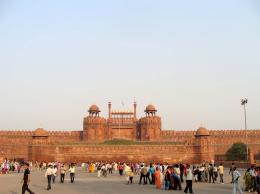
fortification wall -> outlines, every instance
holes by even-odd
[[[53,152],[48,151],[50,150],[48,146],[40,147],[41,146],[36,146],[33,148],[35,152],[34,159],[38,161],[42,159],[47,160],[37,153],[39,153],[38,149],[41,149],[41,152],[49,153],[48,157],[57,161],[64,162],[81,162],[101,160],[104,161],[141,161],[148,162],[152,161],[157,162],[181,162],[179,161],[188,162],[195,162],[196,157],[196,153],[194,153],[194,149],[192,146],[172,145],[116,145],[118,146],[110,145],[58,145],[52,148]]]
[[[181,145],[170,145],[172,144],[159,145],[91,145],[86,142],[82,141],[83,131],[48,131],[47,134],[46,141],[44,140],[34,139],[34,131],[0,131],[0,157],[15,158],[22,158],[26,159],[51,161],[52,160],[68,161],[73,160],[79,161],[96,160],[140,160],[149,161],[149,160],[169,162],[176,162],[180,161],[195,162],[199,160],[199,158],[207,158],[207,153],[203,154],[200,150],[208,151],[208,146],[212,147],[214,155],[224,155],[233,143],[240,142],[248,143],[250,149],[254,154],[260,152],[260,130],[225,130],[227,131],[216,130],[210,131],[210,135],[208,139],[207,145],[202,141],[198,141],[195,137],[196,131],[180,131],[162,130],[158,141],[163,141],[167,142],[171,141],[178,142],[185,142]]]
[[[0,158],[3,157],[1,158],[15,159],[13,158],[20,159],[18,158],[25,159],[25,158],[27,159],[29,154],[28,151],[28,143],[24,144],[25,143],[10,143],[4,142],[0,144]]]
[[[231,146],[235,143],[240,142],[244,143],[248,143],[249,148],[252,149],[253,152],[257,152],[260,148],[260,130],[212,130],[211,129],[210,133],[214,148],[214,151],[216,155],[224,155]]]

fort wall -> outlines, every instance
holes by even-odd
[[[124,160],[139,161],[176,162],[196,162],[213,159],[215,155],[224,155],[233,143],[244,141],[246,132],[242,130],[230,131],[210,131],[210,136],[200,138],[196,137],[196,131],[162,131],[162,144],[158,145],[142,144],[144,145],[105,145],[81,141],[82,131],[60,132],[48,132],[48,136],[44,137],[35,137],[34,131],[1,131],[0,142],[1,157],[14,158],[21,158],[26,160],[43,161],[52,161],[54,160],[63,162],[76,161],[103,160],[115,161]],[[260,149],[260,130],[250,130],[248,133],[248,144],[253,153],[259,153]],[[167,139],[178,144],[167,144],[164,138],[169,133],[175,134]],[[185,133],[187,133],[188,138],[185,137]],[[179,144],[176,142],[182,142]]]

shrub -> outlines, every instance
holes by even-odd
[[[247,148],[246,144],[245,144],[241,142],[236,142],[238,143],[234,143],[231,148],[230,147],[226,153],[227,159],[231,161],[245,161],[247,158]]]

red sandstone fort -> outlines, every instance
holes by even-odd
[[[34,131],[0,131],[0,160],[4,158],[16,158],[35,161],[46,161],[75,162],[95,160],[106,160],[115,161],[120,160],[143,161],[174,162],[196,162],[216,160],[221,160],[233,143],[240,142],[248,143],[250,151],[249,157],[251,162],[254,162],[255,155],[259,155],[260,149],[260,130],[211,130],[201,127],[196,130],[187,131],[161,130],[161,118],[155,114],[157,111],[154,105],[148,105],[145,109],[145,115],[141,118],[137,118],[137,104],[133,103],[133,111],[113,111],[110,101],[108,104],[108,119],[99,116],[100,110],[98,106],[94,105],[90,106],[88,111],[89,115],[83,119],[83,130],[77,131],[49,131],[39,128]],[[132,143],[126,144],[122,143],[123,140]]]

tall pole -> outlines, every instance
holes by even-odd
[[[110,120],[111,117],[111,105],[112,107],[111,102],[109,102],[108,105],[108,109],[109,115],[108,116]]]
[[[246,151],[247,156],[246,158],[248,163],[249,159],[248,154],[249,154],[248,139],[247,124],[247,118],[246,109],[246,105],[248,101],[248,99],[246,98],[242,98],[241,100],[241,104],[244,108],[244,123],[245,127],[246,139]]]
[[[119,140],[121,138],[120,135],[120,126],[121,122],[120,124],[121,120],[121,116],[120,118],[121,115],[119,113]]]
[[[246,104],[244,104],[244,114],[245,120],[244,118],[245,123],[246,137],[246,146],[247,160],[248,162],[248,153],[249,155],[248,151],[249,153],[248,144],[248,138],[247,127],[247,123],[246,110]]]

